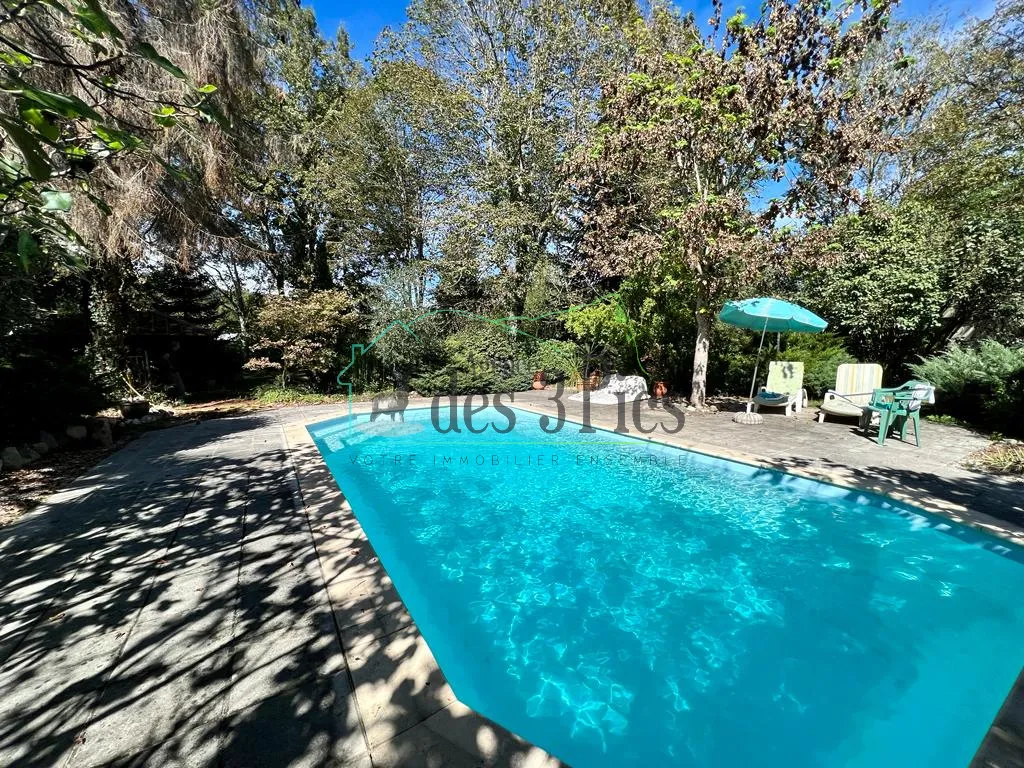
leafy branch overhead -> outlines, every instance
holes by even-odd
[[[195,82],[144,38],[145,28],[132,16],[138,12],[127,8],[122,15],[110,14],[99,0],[70,3],[53,0],[27,0],[0,17],[0,88],[5,96],[0,107],[1,154],[0,159],[0,214],[10,227],[2,248],[10,256],[17,242],[15,253],[24,266],[43,249],[75,261],[81,254],[81,241],[65,216],[76,202],[84,199],[106,213],[110,208],[91,180],[97,165],[114,163],[120,155],[142,151],[157,154],[161,132],[198,121],[228,126],[215,101],[216,85]]]

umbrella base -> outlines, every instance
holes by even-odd
[[[756,425],[763,424],[764,418],[761,414],[749,412],[739,412],[734,414],[732,420],[736,423],[748,425]]]

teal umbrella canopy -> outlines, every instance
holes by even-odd
[[[762,416],[751,413],[752,402],[762,348],[766,332],[784,332],[788,331],[817,333],[827,329],[827,322],[805,308],[793,303],[770,297],[756,298],[727,302],[719,314],[719,319],[727,324],[762,332],[752,379],[746,414],[737,414],[734,419],[746,424],[762,423]]]
[[[756,298],[727,302],[719,314],[719,319],[725,323],[753,330],[765,332],[784,332],[788,331],[816,333],[827,329],[828,323],[807,309],[796,304],[775,298],[767,297]]]

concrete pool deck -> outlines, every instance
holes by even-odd
[[[17,524],[0,531],[0,765],[115,765],[556,766],[558,761],[458,703],[309,437],[305,425],[347,413],[347,409],[328,406],[283,409],[151,432],[101,463]],[[751,428],[732,423],[729,414],[688,415],[682,432],[665,442],[869,490],[888,492],[1012,540],[1024,541],[1024,485],[964,470],[958,462],[988,441],[959,428],[925,424],[921,450],[891,440],[882,448],[845,425],[765,414],[765,425]],[[1024,696],[1010,697],[974,765],[1024,766]],[[516,394],[515,406],[555,413],[542,392]],[[615,410],[592,405],[594,426],[615,428]],[[658,418],[656,411],[641,412],[644,426]],[[568,418],[580,419],[578,404],[568,404]]]

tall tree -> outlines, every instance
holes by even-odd
[[[807,222],[833,215],[859,198],[854,176],[868,151],[899,138],[884,130],[892,117],[906,114],[921,98],[915,89],[889,77],[873,76],[867,83],[855,75],[870,46],[880,40],[888,27],[892,2],[848,2],[834,9],[827,0],[790,3],[783,0],[767,0],[757,18],[748,19],[741,10],[727,20],[718,1],[706,35],[694,19],[657,6],[647,24],[636,18],[631,27],[637,45],[631,72],[606,83],[597,137],[580,161],[578,179],[585,215],[582,249],[601,273],[625,275],[664,269],[693,282],[697,333],[694,353],[691,403],[703,406],[712,326],[718,307],[782,252],[775,242],[775,227],[783,216]],[[902,54],[894,47],[889,69],[905,66]]]
[[[947,338],[992,337],[1010,344],[1024,339],[1024,260],[1020,257],[1024,236],[1024,220],[1019,213],[1024,202],[1024,2],[1001,2],[991,16],[969,24],[950,44],[933,48],[934,69],[941,73],[942,97],[909,143],[916,177],[905,195],[911,202],[928,204],[951,231],[943,249],[951,262],[946,277],[950,296],[942,314]]]
[[[217,103],[228,103],[210,81],[223,73],[214,60],[223,53],[219,30],[210,30],[215,41],[192,46],[189,61],[172,62],[163,54],[169,47],[180,53],[170,29],[197,9],[188,3],[86,3],[69,11],[59,4],[30,0],[9,6],[0,14],[0,81],[7,96],[0,107],[0,141],[4,157],[0,161],[0,241],[6,273],[17,262],[27,274],[31,261],[46,257],[82,270],[100,257],[126,250],[118,240],[129,231],[140,245],[140,212],[151,211],[161,178],[166,178],[172,158],[166,148],[178,142],[197,144],[197,137],[215,135],[200,123],[224,122]],[[180,164],[173,173],[185,173]],[[86,277],[98,277],[91,268]]]
[[[336,126],[345,114],[352,90],[359,79],[359,67],[352,61],[343,31],[333,43],[321,36],[313,11],[290,0],[266,0],[254,18],[252,34],[260,46],[259,63],[264,75],[251,87],[245,118],[249,145],[241,149],[236,159],[237,190],[228,207],[237,226],[252,249],[249,255],[261,261],[279,294],[289,287],[316,290],[327,289],[350,278],[351,266],[341,259],[337,245],[352,225],[352,215],[346,206],[356,187],[351,173],[335,175],[340,167],[333,161],[347,150],[335,142],[343,135]],[[225,251],[224,256],[239,259],[238,249]]]
[[[72,13],[53,3],[27,2],[5,18],[6,45],[13,51],[4,64],[8,85],[20,94],[19,112],[35,133],[22,130],[10,119],[3,125],[12,142],[19,145],[33,183],[60,178],[63,190],[45,206],[54,211],[71,206],[69,226],[86,282],[93,334],[93,351],[101,368],[118,372],[125,366],[125,287],[132,259],[150,253],[164,232],[173,231],[173,247],[190,247],[193,234],[204,226],[194,202],[206,198],[222,177],[225,116],[233,104],[233,76],[244,79],[244,24],[239,8],[232,4],[207,7],[206,3],[150,1],[127,3],[87,2]],[[40,157],[33,157],[32,142],[45,144]]]
[[[507,311],[519,311],[535,264],[547,256],[564,257],[568,234],[565,216],[571,197],[566,183],[565,158],[584,138],[590,125],[600,81],[625,63],[618,19],[632,3],[594,3],[584,0],[414,0],[408,11],[409,22],[400,34],[388,40],[382,58],[411,62],[462,95],[472,118],[462,136],[463,148],[451,156],[459,161],[463,188],[451,204],[460,211],[450,216],[443,240],[450,245],[472,241],[480,245],[481,271],[496,275],[493,285]],[[451,230],[456,224],[470,228],[464,235]]]

